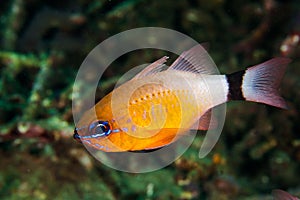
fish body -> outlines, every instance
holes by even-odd
[[[189,129],[208,129],[210,109],[216,106],[231,100],[246,100],[259,102],[283,108],[287,107],[284,101],[278,94],[277,89],[285,69],[290,60],[286,58],[276,58],[254,67],[228,75],[218,75],[213,71],[214,65],[204,48],[200,45],[198,45],[180,55],[178,59],[166,70],[162,71],[162,67],[168,58],[164,57],[151,64],[143,70],[132,79],[118,87],[98,102],[95,106],[85,113],[78,123],[75,129],[74,138],[90,146],[103,151],[113,152],[130,151],[136,151],[157,149],[176,141],[178,137],[182,137]]]
[[[156,148],[170,143],[176,136],[190,129],[193,125],[209,108],[226,101],[226,94],[223,89],[219,91],[219,95],[218,102],[210,101],[210,96],[208,84],[222,85],[224,75],[214,76],[196,75],[188,72],[178,73],[174,72],[169,73],[163,72],[145,79],[140,79],[133,82],[126,83],[115,90],[116,97],[114,102],[116,113],[113,114],[112,103],[112,93],[109,94],[99,102],[89,111],[83,117],[84,121],[79,121],[79,128],[83,124],[92,124],[96,119],[88,117],[95,111],[97,116],[97,120],[106,121],[108,118],[112,127],[116,127],[117,134],[111,134],[105,138],[98,138],[90,139],[92,144],[96,144],[99,139],[107,139],[114,142],[112,146],[106,144],[105,148],[112,150],[116,145],[123,150],[148,149]],[[128,93],[126,92],[134,90],[128,102],[124,101]],[[141,87],[136,86],[141,84]]]

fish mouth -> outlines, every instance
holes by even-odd
[[[73,138],[77,141],[77,142],[82,143],[81,138],[82,137],[78,134],[77,129],[76,127],[74,130]]]

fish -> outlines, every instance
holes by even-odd
[[[117,87],[103,98],[93,107],[84,113],[76,125],[73,138],[78,141],[94,149],[106,152],[140,152],[151,151],[165,147],[185,136],[187,131],[191,129],[202,130],[207,130],[211,121],[211,109],[226,102],[236,100],[257,102],[284,109],[288,108],[285,100],[279,95],[278,88],[288,65],[292,60],[285,57],[278,57],[234,73],[221,75],[216,71],[216,67],[205,48],[199,44],[184,52],[168,67],[164,64],[168,61],[167,55],[149,65],[131,79]]]
[[[274,198],[274,200],[299,200],[299,198],[297,198],[297,197],[290,194],[289,193],[279,189],[274,189],[272,192],[272,194]]]

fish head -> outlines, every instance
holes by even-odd
[[[74,133],[73,138],[79,142],[84,144],[90,147],[104,151],[111,151],[112,147],[111,148],[112,145],[110,141],[109,143],[109,137],[113,130],[110,121],[100,120],[96,119],[98,120],[93,121],[86,126],[78,128],[77,127],[74,129]]]
[[[126,134],[119,126],[114,118],[112,114],[111,103],[110,98],[111,100],[111,93],[102,99],[93,107],[89,110],[85,112],[77,124],[74,130],[73,138],[88,147],[92,147],[99,150],[104,151],[114,152],[118,151],[122,151],[121,142],[118,142],[121,134]]]

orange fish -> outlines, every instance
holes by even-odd
[[[227,75],[218,75],[215,69],[215,65],[206,51],[200,44],[191,49],[182,53],[172,65],[163,71],[167,57],[164,57],[151,64],[139,73],[133,78],[118,87],[102,99],[92,108],[85,113],[76,125],[74,133],[74,138],[91,147],[108,152],[136,151],[153,150],[163,147],[175,141],[178,137],[182,137],[190,129],[207,130],[210,120],[210,109],[231,100],[242,100],[258,102],[281,108],[286,108],[286,103],[278,94],[277,90],[290,59],[286,58],[275,58],[258,65],[249,68],[245,70]]]

